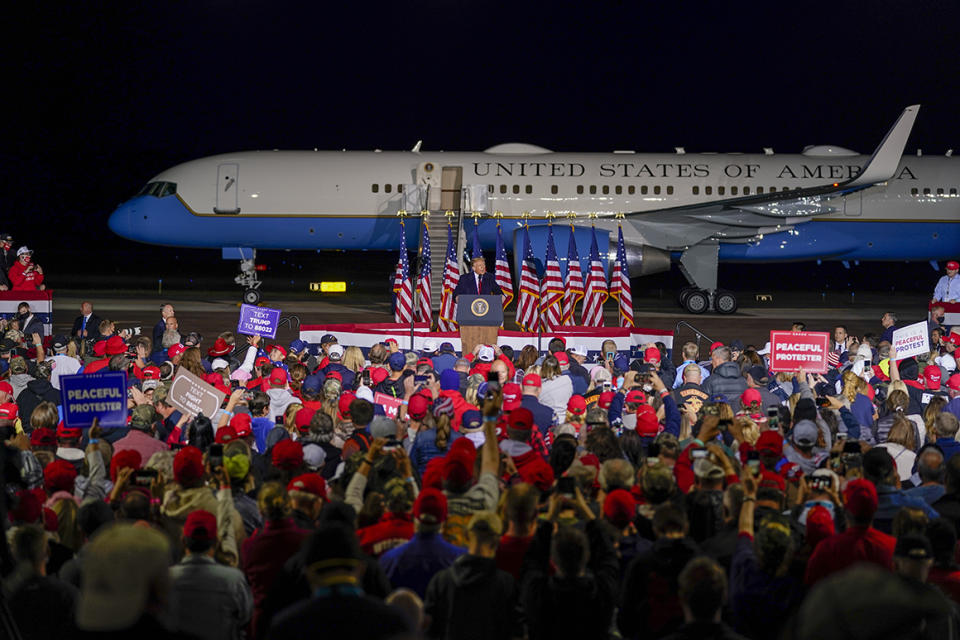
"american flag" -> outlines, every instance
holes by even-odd
[[[575,308],[584,295],[583,275],[580,265],[573,226],[571,224],[569,242],[568,246],[567,271],[565,282],[565,291],[563,301],[563,311],[561,320],[563,325],[576,325]]]
[[[442,293],[440,311],[438,322],[438,330],[442,332],[449,331],[456,331],[458,326],[455,320],[456,314],[456,303],[453,296],[453,292],[457,284],[460,275],[456,252],[456,246],[453,239],[452,226],[448,222],[448,239],[442,284]]]
[[[544,332],[552,332],[561,325],[562,307],[564,292],[562,275],[555,247],[551,224],[548,229],[544,278],[542,283],[541,308],[541,320]]]
[[[516,312],[516,322],[523,331],[536,332],[539,324],[539,309],[540,285],[535,266],[535,260],[530,243],[528,229],[524,225],[522,263],[518,306]]]
[[[592,231],[592,238],[589,259],[589,271],[586,286],[585,301],[583,305],[582,326],[600,327],[604,326],[603,313],[603,306],[608,296],[606,279],[603,265],[600,258],[595,228]]]
[[[502,230],[500,222],[498,220],[497,225],[495,279],[502,291],[502,298],[504,310],[514,299],[514,292],[510,267],[504,247],[502,236]]]
[[[418,322],[425,322],[432,326],[431,291],[431,253],[427,219],[425,218],[422,223],[422,234],[420,246],[421,252],[421,267],[417,282],[418,303],[416,317]]]
[[[471,259],[481,257],[483,257],[479,238],[478,229],[478,221],[476,217],[474,219],[474,227],[472,237],[472,252]]]
[[[610,296],[618,299],[619,305],[619,327],[634,327],[634,320],[632,304],[631,287],[622,231],[622,226],[618,226],[618,236],[617,255],[611,275],[610,290]]]
[[[412,291],[409,273],[409,264],[405,236],[405,223],[401,220],[400,254],[394,287],[395,295],[395,323],[410,323],[412,319]]]

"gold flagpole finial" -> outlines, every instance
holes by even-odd
[[[482,214],[478,211],[472,211],[470,215],[476,221],[481,215]]]
[[[455,212],[451,210],[445,210],[444,215],[449,219],[453,218],[455,214]]]
[[[558,215],[554,212],[548,211],[545,213],[545,217],[548,221],[548,224],[552,224],[553,219]]]
[[[498,219],[498,220],[503,218],[503,212],[499,210],[496,210],[493,215],[494,217]]]
[[[618,212],[615,214],[615,218],[620,220],[625,219],[625,214],[622,212]]]
[[[588,214],[588,218],[592,220],[594,220],[598,218],[599,216],[599,214],[595,212],[592,212]]]
[[[404,209],[399,209],[396,215],[402,219],[409,215],[407,211]]]

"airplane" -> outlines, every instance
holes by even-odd
[[[902,156],[920,105],[906,107],[870,157],[833,145],[809,146],[800,154],[687,153],[679,147],[674,154],[606,153],[556,153],[530,144],[504,144],[479,152],[430,152],[417,145],[410,151],[249,151],[211,156],[175,166],[153,177],[136,196],[118,206],[109,219],[110,230],[126,239],[158,245],[221,249],[223,259],[240,259],[241,274],[235,279],[244,289],[244,301],[254,304],[261,299],[254,257],[257,249],[396,250],[403,227],[408,247],[418,246],[418,224],[399,224],[405,213],[426,211],[432,219],[454,213],[459,228],[473,216],[483,249],[494,247],[498,222],[516,230],[527,224],[534,244],[544,241],[549,224],[576,232],[581,256],[585,256],[582,234],[594,227],[614,246],[617,226],[622,224],[631,278],[666,271],[676,262],[690,285],[680,292],[679,302],[690,313],[737,311],[735,294],[717,287],[718,262],[774,263],[818,259],[851,262],[875,260],[942,260],[955,257],[960,243],[960,172],[953,157]],[[432,225],[439,241],[446,242],[446,225]],[[504,233],[505,248],[511,249],[515,239]],[[443,250],[433,251],[442,266]]]

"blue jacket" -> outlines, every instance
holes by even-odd
[[[573,373],[573,372],[569,370],[563,373],[571,379],[573,388],[573,393],[576,395],[583,395],[586,393],[588,386],[587,380],[580,376]]]
[[[408,542],[386,552],[379,558],[379,562],[394,589],[408,588],[416,592],[421,598],[425,597],[428,584],[435,574],[453,564],[455,559],[466,552],[466,549],[450,544],[438,533],[418,533]]]
[[[436,440],[437,430],[435,428],[422,431],[417,433],[409,453],[410,460],[422,478],[428,462],[433,458],[443,456],[449,451],[450,445],[453,441],[461,436],[458,432],[451,430],[446,451],[442,450],[437,447]]]
[[[438,375],[444,371],[453,368],[458,358],[455,354],[449,353],[442,353],[432,358],[433,366],[435,371]]]
[[[875,514],[873,527],[882,532],[892,535],[892,521],[897,512],[903,507],[920,508],[931,520],[940,516],[938,512],[934,509],[923,499],[911,496],[894,486],[881,484],[877,486],[878,502],[878,508]]]
[[[948,462],[952,457],[960,452],[960,443],[951,437],[946,438],[942,437],[937,439],[935,444],[943,450],[944,458],[944,463]]]
[[[533,415],[534,422],[543,435],[546,436],[550,427],[554,424],[555,420],[554,413],[551,409],[539,402],[536,396],[524,394],[521,401],[521,405],[531,411]]]

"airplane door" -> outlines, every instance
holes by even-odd
[[[862,211],[862,192],[844,196],[844,215],[850,217],[860,216]]]
[[[463,168],[456,165],[456,167],[443,167],[442,172],[441,210],[446,211],[460,211],[461,207],[461,198],[462,178]]]
[[[237,214],[241,211],[238,205],[238,179],[239,165],[236,163],[226,163],[218,165],[218,175],[216,205],[214,209],[214,213],[221,214]]]
[[[427,161],[420,164],[417,170],[417,182],[422,185],[426,185],[428,193],[427,201],[425,203],[427,209],[435,211],[441,209],[441,170],[435,163]]]

